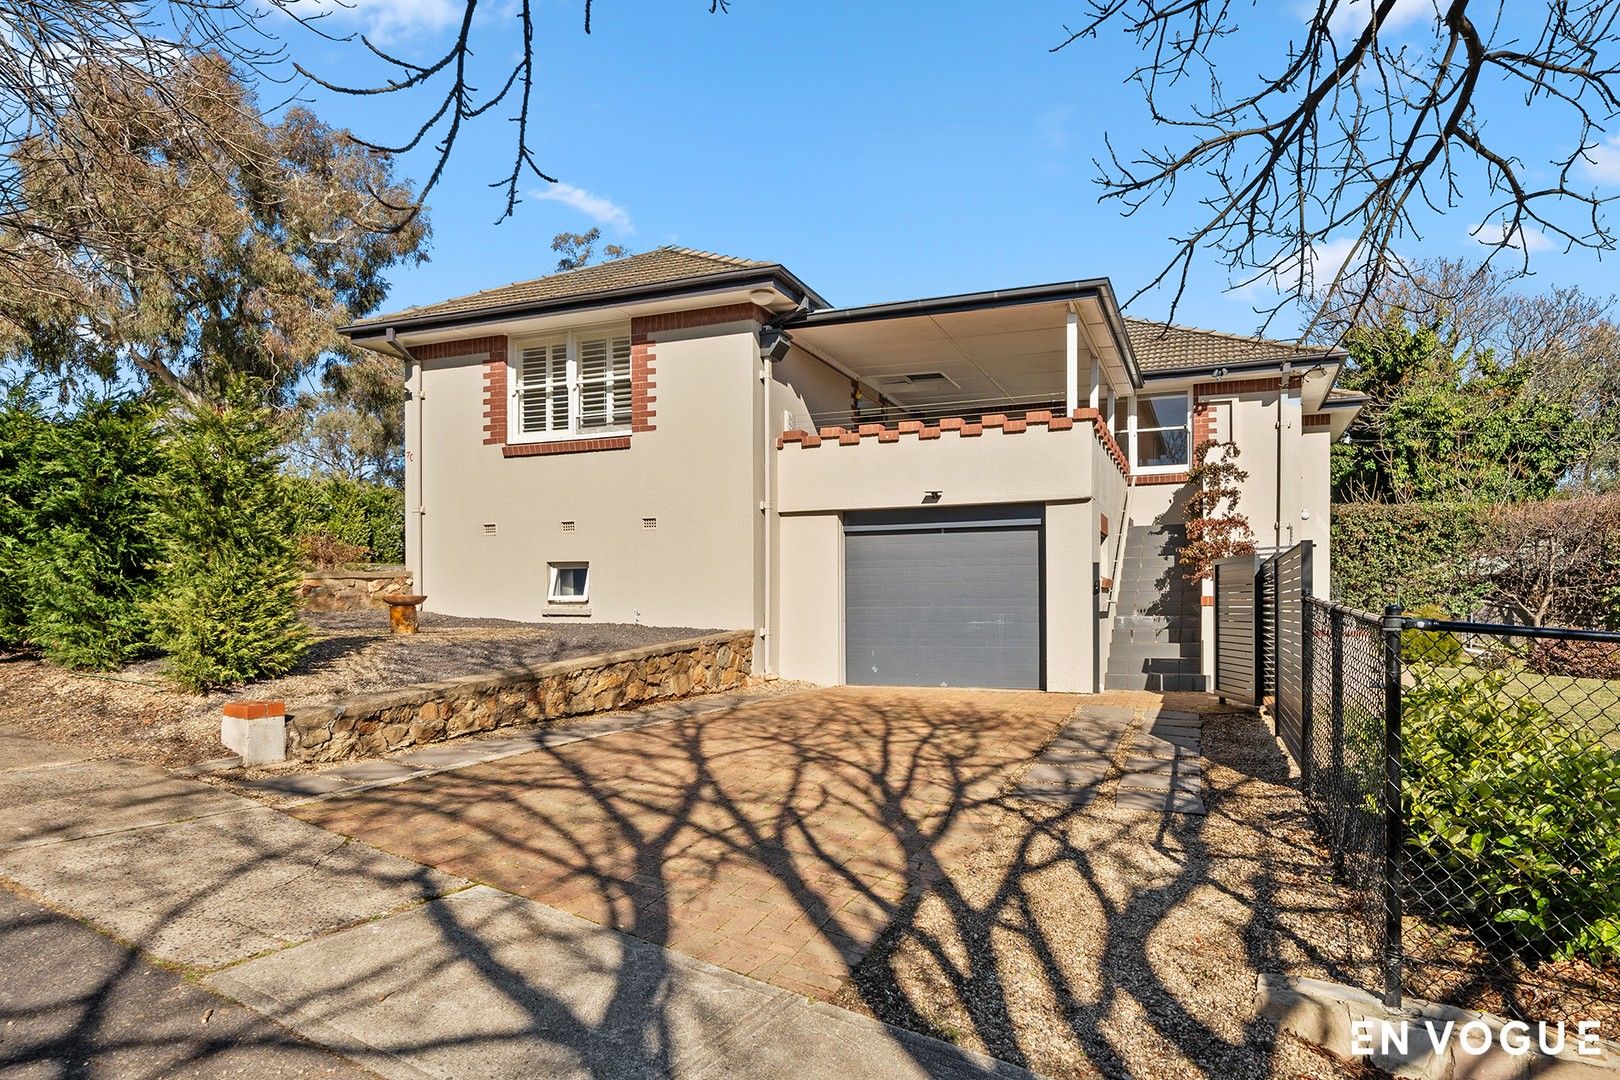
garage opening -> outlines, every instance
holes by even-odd
[[[1044,521],[1040,505],[854,512],[845,515],[845,680],[851,684],[1044,689],[1043,547]]]

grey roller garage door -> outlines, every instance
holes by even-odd
[[[846,679],[849,684],[1041,688],[1043,665],[1042,608],[1042,520],[1040,507],[993,507],[940,511],[920,510],[850,513],[845,520],[845,607]]]

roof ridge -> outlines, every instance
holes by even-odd
[[[1333,350],[1334,346],[1325,344],[1307,344],[1264,337],[1259,335],[1247,335],[1143,318],[1136,316],[1123,315],[1125,321],[1138,323],[1186,333],[1198,334],[1232,340],[1290,348],[1300,352],[1309,351],[1325,352]]]
[[[748,258],[672,244],[668,244],[652,250],[667,250],[690,256],[703,258],[736,266],[745,267],[765,266],[771,264]]]

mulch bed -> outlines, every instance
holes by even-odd
[[[218,742],[220,706],[235,697],[270,698],[311,705],[357,694],[672,641],[714,632],[708,629],[591,623],[543,625],[422,613],[418,635],[398,636],[389,633],[387,611],[306,614],[317,640],[292,673],[225,693],[194,695],[175,689],[162,679],[160,660],[146,660],[113,674],[70,672],[30,656],[0,657],[0,724],[46,739],[72,743],[100,755],[128,757],[166,767],[179,767],[222,756],[227,750]]]

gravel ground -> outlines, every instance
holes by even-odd
[[[311,705],[342,696],[699,636],[712,630],[598,623],[535,624],[423,614],[417,636],[390,635],[386,611],[307,614],[317,640],[296,669],[287,676],[255,683],[233,693],[191,695],[164,684],[157,660],[141,662],[113,675],[69,672],[32,658],[0,660],[0,723],[38,737],[92,747],[97,754],[129,757],[167,767],[184,766],[225,754],[218,740],[220,706],[234,697],[272,698]]]
[[[1051,1077],[1285,1077],[1358,1075],[1357,1071],[1252,1018],[1257,973],[1273,970],[1358,983],[1371,974],[1345,958],[1367,954],[1364,942],[1350,949],[1357,922],[1345,916],[1349,898],[1334,886],[1298,793],[1288,785],[1285,760],[1258,717],[1236,713],[1208,716],[1204,736],[1207,818],[1115,809],[1113,780],[1087,808],[1072,809],[1007,798],[998,801],[990,835],[968,857],[947,867],[948,879],[929,889],[863,961],[838,1004],[996,1056]],[[1164,706],[1209,712],[1212,699],[1169,695]],[[1157,698],[1116,693],[1087,702],[1142,705]]]

